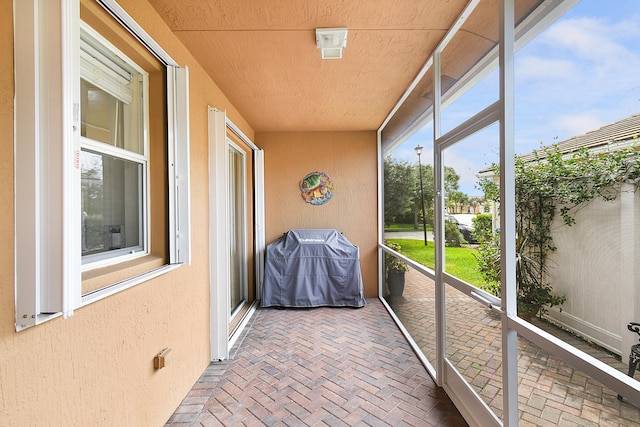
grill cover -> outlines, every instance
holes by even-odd
[[[293,307],[341,306],[363,307],[365,304],[359,259],[359,248],[351,243],[337,230],[329,229],[300,229],[290,231],[266,247],[264,282],[261,306],[266,307],[272,306]]]

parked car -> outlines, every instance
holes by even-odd
[[[445,214],[445,220],[448,221],[455,222],[457,225],[460,232],[465,240],[469,243],[477,243],[477,239],[473,235],[473,224],[472,220],[475,215],[471,214]]]

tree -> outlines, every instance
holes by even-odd
[[[446,197],[445,201],[445,205],[449,210],[450,213],[455,213],[455,207],[458,202],[458,200],[462,201],[462,199],[467,198],[466,194],[458,191],[459,187],[459,176],[452,167],[445,166],[444,171],[444,188]]]
[[[445,166],[444,171],[444,184],[446,194],[459,190],[459,182],[460,176],[458,175],[453,167]]]
[[[384,220],[385,224],[389,224],[393,223],[402,216],[410,212],[413,200],[412,193],[415,186],[415,175],[412,167],[408,162],[396,161],[390,155],[384,158]]]
[[[469,198],[468,198],[467,194],[460,191],[453,191],[448,194],[448,204],[450,209],[449,212],[452,213],[462,213],[463,206],[469,202]]]
[[[384,221],[387,225],[401,220],[410,215],[413,217],[414,227],[418,228],[424,214],[427,224],[433,224],[434,173],[432,165],[422,165],[422,190],[424,194],[424,213],[423,211],[419,175],[420,171],[417,165],[411,165],[405,161],[397,161],[390,155],[384,158]],[[445,193],[456,192],[459,186],[459,177],[454,168],[446,166],[444,170],[444,179]],[[466,194],[458,192],[463,203],[469,198]]]
[[[434,171],[432,165],[422,165],[424,198],[425,200],[424,213],[422,213],[421,204],[421,196],[419,184],[419,171],[416,166],[416,181],[417,185],[413,194],[413,201],[412,208],[414,215],[414,226],[418,228],[418,223],[421,218],[421,214],[426,216],[426,222],[433,225],[433,218],[434,182]],[[459,176],[453,167],[445,166],[444,173],[444,184],[446,192],[455,191],[459,188]],[[464,194],[465,201],[468,196]]]
[[[468,213],[476,213],[478,209],[478,207],[483,207],[484,204],[485,206],[485,201],[483,196],[470,196],[468,201],[468,205],[471,207],[471,212]]]

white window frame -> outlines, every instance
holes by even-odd
[[[158,58],[167,68],[169,208],[169,263],[157,269],[84,296],[81,287],[80,144],[79,71],[80,9],[78,0],[14,0],[14,37],[15,111],[14,130],[15,288],[16,330],[20,331],[59,316],[70,317],[75,309],[133,286],[190,262],[188,68],[181,68],[114,0],[97,1]]]
[[[139,245],[95,254],[82,256],[82,271],[106,266],[148,255],[150,246],[149,189],[149,143],[148,139],[149,119],[149,100],[148,73],[129,58],[102,36],[85,23],[81,21],[81,45],[84,37],[91,40],[85,42],[94,55],[103,57],[103,62],[95,61],[100,76],[91,75],[91,71],[83,70],[82,59],[85,52],[84,48],[80,48],[81,60],[80,77],[93,84],[121,101],[130,103],[136,99],[143,99],[140,106],[142,114],[141,128],[136,131],[142,139],[142,153],[139,153],[81,136],[80,141],[81,150],[86,149],[96,153],[108,155],[123,160],[134,162],[142,167],[142,174],[140,182],[139,204]],[[125,67],[136,73],[142,77],[142,94],[136,92],[130,93],[128,89],[121,88],[124,82],[117,78],[117,69],[121,68],[125,72]],[[112,68],[102,64],[110,61]],[[109,78],[110,74],[116,74],[114,79]]]

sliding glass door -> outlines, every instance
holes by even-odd
[[[247,301],[247,258],[246,235],[246,207],[245,203],[246,193],[246,171],[245,153],[229,141],[229,172],[228,180],[229,184],[228,193],[229,222],[228,227],[230,240],[229,269],[229,305],[230,321],[233,321],[237,313],[241,312]]]

